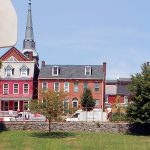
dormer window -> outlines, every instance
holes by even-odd
[[[87,76],[91,76],[91,67],[89,66],[85,66],[85,75]]]
[[[53,66],[52,69],[52,76],[58,76],[59,72],[59,67],[57,66]]]
[[[29,74],[29,68],[24,65],[20,68],[20,73],[22,77],[27,77]]]
[[[5,75],[8,77],[12,77],[10,76],[14,75],[14,68],[12,66],[8,65],[5,69]]]

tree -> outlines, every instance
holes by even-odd
[[[2,62],[0,58],[0,70],[2,66]]]
[[[129,86],[129,90],[131,91],[132,95],[132,100],[128,107],[127,108],[127,116],[128,120],[132,123],[138,123],[142,124],[146,123],[150,124],[150,66],[147,64],[143,64],[141,68],[141,73],[137,73],[136,75],[132,75],[131,82],[131,84]]]
[[[51,128],[50,126],[52,121],[56,121],[63,113],[63,111],[64,107],[63,102],[66,96],[66,93],[62,92],[63,91],[59,92],[55,92],[48,90],[45,92],[41,92],[40,97],[37,102],[34,100],[31,104],[31,110],[36,111],[44,115],[44,117],[45,115],[47,120],[48,118],[49,124],[49,132],[51,132]]]
[[[91,90],[88,88],[86,89],[85,89],[81,97],[81,105],[83,108],[83,110],[88,110],[89,111],[93,109],[95,105],[95,100],[93,98]]]

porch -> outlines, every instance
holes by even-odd
[[[16,100],[0,100],[0,116],[14,116],[19,112],[23,112],[25,110],[29,110],[29,108],[30,100],[18,100],[14,99]]]
[[[14,117],[12,116],[17,116],[18,111],[14,111],[11,110],[7,111],[0,111],[0,117],[5,117],[9,116]]]

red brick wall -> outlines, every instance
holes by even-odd
[[[102,106],[102,101],[103,95],[102,97],[103,92],[102,89],[103,91],[102,85],[102,81],[100,80],[80,80],[82,79],[78,80],[73,79],[71,80],[65,80],[62,79],[58,80],[39,80],[39,89],[42,89],[42,82],[48,82],[48,87],[50,90],[54,90],[54,82],[59,82],[60,84],[60,90],[62,89],[63,91],[64,87],[64,82],[69,82],[69,92],[67,98],[69,98],[69,102],[71,106],[72,104],[72,100],[73,98],[77,98],[79,103],[80,103],[80,99],[84,89],[83,88],[83,83],[86,82],[88,83],[88,88],[90,88],[92,92],[93,97],[94,99],[98,99],[100,100],[99,102],[99,106],[97,107],[101,108]],[[100,83],[100,84],[99,88],[100,87],[98,92],[95,92],[94,86],[94,82],[95,84],[96,82]],[[78,82],[78,90],[79,88],[78,92],[74,92],[74,83],[77,82]]]
[[[12,97],[10,98],[15,97],[22,97],[20,98],[24,97],[29,98],[27,97],[32,97],[33,93],[33,81],[31,80],[22,80],[18,81],[14,80],[2,80],[0,83],[0,97],[6,97],[4,98],[8,97]],[[9,86],[9,93],[8,95],[4,95],[3,92],[3,84],[8,84]],[[29,94],[23,94],[23,84],[29,84]],[[19,94],[13,94],[13,86],[14,84],[18,84],[19,86]]]

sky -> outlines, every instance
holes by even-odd
[[[150,0],[32,0],[32,13],[34,36],[36,43],[36,50],[39,54],[40,62],[45,59],[46,64],[69,65],[102,65],[105,61],[107,64],[107,79],[126,78],[138,72],[140,72],[142,64],[150,60]],[[18,18],[18,40],[15,46],[18,50],[22,49],[24,37],[25,37],[25,30],[27,18],[28,0],[12,0],[14,6],[16,10]],[[7,49],[1,49],[0,54],[5,53]]]

